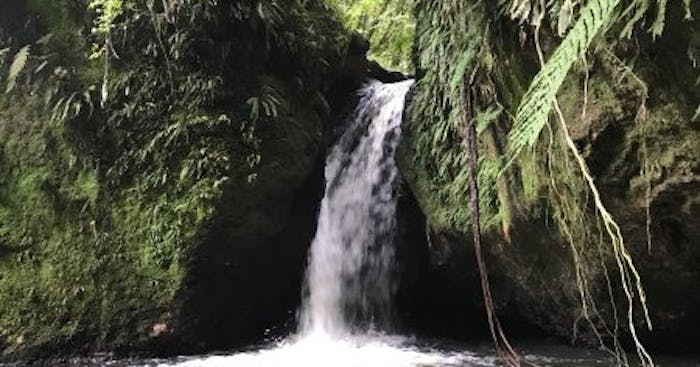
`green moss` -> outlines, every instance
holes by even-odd
[[[358,32],[367,37],[372,46],[368,56],[390,70],[396,70],[406,73],[411,73],[413,69],[410,62],[415,30],[415,19],[413,19],[413,1],[397,0],[382,1],[370,0],[355,1],[341,0],[327,0],[326,2],[336,8],[345,25],[352,31]]]
[[[0,188],[0,232],[3,244],[10,246],[10,250],[0,258],[0,334],[15,348],[25,349],[48,344],[53,345],[79,340],[87,345],[106,342],[102,332],[128,333],[125,323],[132,315],[152,309],[154,304],[163,306],[171,299],[161,294],[161,290],[143,286],[148,284],[147,262],[140,262],[135,255],[145,237],[125,241],[126,235],[132,232],[131,228],[108,229],[99,222],[105,220],[97,215],[99,185],[94,168],[73,162],[67,145],[56,139],[55,146],[47,148],[46,144],[26,144],[27,142],[44,140],[52,134],[51,129],[40,128],[47,125],[42,114],[29,112],[32,108],[16,105],[0,115],[0,142],[3,149],[3,169],[6,174]],[[111,310],[97,307],[98,302],[115,308],[122,304],[138,308],[130,310]],[[35,127],[27,131],[16,131],[15,126],[32,123]],[[104,211],[106,202],[99,204]]]
[[[84,3],[31,0],[27,8],[40,19],[36,39],[51,31],[57,40],[33,51],[28,65],[35,67],[39,58],[48,60],[47,70],[62,67],[66,75],[57,79],[53,73],[22,79],[13,94],[0,94],[0,342],[10,355],[46,356],[67,353],[136,348],[149,340],[154,323],[172,324],[187,290],[184,283],[216,222],[230,224],[223,239],[246,244],[282,228],[297,188],[309,172],[330,129],[322,124],[323,109],[318,105],[336,67],[340,68],[347,34],[320,1],[298,2],[287,4],[273,28],[256,26],[263,20],[251,2],[228,4],[235,17],[210,2],[205,6],[179,7],[171,31],[185,38],[155,34],[144,2],[136,4],[114,21],[124,25],[112,34],[118,59],[111,59],[107,83],[108,98],[102,106],[103,60],[88,61],[89,45],[100,40],[87,38]],[[247,100],[270,97],[265,93],[279,95],[277,114],[253,115]],[[162,54],[150,52],[164,39],[174,43],[166,65]],[[268,199],[275,202],[275,211],[260,210]],[[212,40],[195,44],[177,42],[189,39]],[[260,164],[250,164],[250,157],[260,156]],[[281,66],[277,60],[297,60]],[[256,125],[250,137],[245,127]],[[209,27],[214,18],[221,27]],[[213,55],[201,61],[201,53]],[[268,37],[272,29],[279,37]]]
[[[399,151],[399,163],[432,227],[437,230],[446,230],[464,233],[469,231],[470,217],[468,186],[469,174],[466,153],[461,143],[460,126],[468,122],[463,121],[461,84],[463,78],[469,79],[475,86],[477,101],[475,121],[483,128],[479,138],[480,169],[479,175],[481,215],[482,228],[487,231],[507,226],[513,216],[509,190],[503,182],[511,181],[509,173],[504,173],[505,163],[502,158],[499,132],[507,115],[522,94],[521,68],[512,57],[497,58],[493,52],[503,46],[490,36],[498,26],[486,21],[493,11],[488,5],[477,2],[456,3],[452,2],[437,3],[419,0],[416,5],[418,22],[416,44],[417,70],[420,77],[409,111],[408,125]],[[494,100],[492,92],[497,86],[506,85],[503,100]],[[530,196],[542,187],[532,187]]]

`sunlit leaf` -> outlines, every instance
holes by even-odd
[[[25,67],[30,54],[31,45],[26,45],[17,52],[10,67],[9,72],[5,93],[9,93],[13,90],[16,84],[16,80],[19,75]]]

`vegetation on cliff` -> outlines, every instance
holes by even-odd
[[[693,112],[697,107],[697,41],[687,37],[697,26],[694,4],[638,1],[563,1],[541,2],[524,0],[493,3],[475,1],[417,2],[417,73],[420,78],[410,113],[408,133],[404,143],[402,166],[434,232],[468,232],[470,217],[467,156],[462,147],[462,93],[473,93],[476,115],[471,123],[476,124],[481,140],[482,166],[478,177],[481,190],[482,222],[495,243],[488,249],[499,263],[496,269],[524,289],[522,296],[540,297],[530,316],[553,327],[559,317],[576,326],[581,319],[589,322],[582,333],[621,352],[616,336],[623,319],[644,363],[651,363],[634,330],[639,317],[646,318],[645,295],[622,235],[637,231],[637,223],[621,229],[605,207],[610,204],[614,213],[633,216],[606,195],[601,199],[592,177],[602,176],[598,184],[607,184],[604,172],[590,170],[583,158],[601,147],[595,139],[627,120],[616,144],[626,147],[621,154],[632,161],[626,179],[631,187],[627,199],[636,203],[630,207],[650,208],[649,188],[696,172],[698,160],[691,147],[697,144],[697,130],[693,130]],[[548,249],[522,243],[529,231],[522,227],[551,220],[561,235],[551,241],[568,244],[570,260],[554,259]],[[678,88],[666,83],[654,58],[662,48],[665,59],[679,66],[675,73],[692,82],[683,85],[680,99],[649,96],[649,87],[660,91]],[[680,134],[666,141],[654,141],[650,128],[670,119],[669,108],[677,111],[675,123]],[[676,171],[677,162],[664,167],[658,159],[666,154],[679,154],[689,158],[690,171]],[[532,270],[529,260],[544,259],[550,269]],[[674,47],[652,41],[671,32]],[[589,156],[587,161],[597,165],[612,157]],[[541,306],[543,294],[550,294],[548,301],[566,307]],[[631,234],[636,255],[641,254],[639,237]],[[623,314],[617,315],[615,303],[626,302]],[[472,91],[462,91],[462,79],[468,78]],[[553,108],[557,109],[557,121],[548,119]],[[644,312],[638,314],[632,310],[636,301]],[[654,177],[651,167],[666,172]],[[628,298],[624,301],[617,297],[618,290]],[[559,293],[549,293],[553,282]],[[671,144],[672,139],[680,139],[681,145]]]
[[[155,335],[171,332],[179,316],[175,299],[186,298],[189,266],[211,232],[214,218],[251,215],[251,223],[231,229],[251,233],[248,238],[280,226],[299,186],[313,166],[329,129],[322,123],[329,110],[324,96],[332,73],[341,66],[347,35],[323,1],[143,1],[99,0],[91,1],[5,1],[0,19],[0,72],[3,92],[0,96],[0,335],[0,344],[7,353],[53,354],[139,346]],[[258,202],[266,196],[277,195],[278,218],[255,214]]]
[[[415,21],[413,17],[414,0],[328,0],[327,2],[332,5],[339,14],[347,28],[363,35],[372,45],[369,53],[369,57],[388,69],[408,73],[413,70],[412,56],[415,27]]]
[[[259,245],[278,256],[303,253],[272,240],[291,223],[294,197],[331,137],[329,87],[341,68],[350,37],[345,27],[363,34],[373,45],[369,56],[388,68],[416,74],[417,83],[407,117],[399,165],[428,220],[428,235],[447,234],[462,241],[470,230],[469,167],[464,145],[466,123],[474,125],[479,137],[481,222],[486,234],[485,247],[494,277],[511,283],[510,294],[494,289],[495,304],[557,334],[608,347],[625,364],[624,347],[635,347],[645,365],[652,362],[641,342],[655,337],[635,327],[654,323],[660,339],[679,330],[694,337],[693,316],[684,311],[700,305],[700,299],[673,295],[653,299],[676,272],[684,277],[677,287],[693,287],[700,279],[697,223],[700,131],[700,2],[657,0],[500,0],[358,0],[159,0],[5,0],[0,18],[0,348],[13,357],[138,348],[171,337],[192,350],[206,350],[203,339],[240,332],[261,300],[288,284],[272,278],[240,301],[228,279],[216,280],[223,273],[239,280],[258,263],[249,260]],[[232,322],[222,322],[221,311],[234,305],[241,305]],[[230,293],[223,301],[215,291],[194,301],[193,292],[206,293],[210,286]],[[465,122],[465,95],[475,113]],[[356,66],[367,67],[363,51]]]

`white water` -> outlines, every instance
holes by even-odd
[[[396,188],[398,176],[394,155],[401,133],[401,123],[405,96],[413,81],[392,84],[370,83],[360,91],[360,101],[349,122],[348,128],[328,154],[326,164],[326,192],[321,205],[316,236],[311,246],[297,333],[278,342],[253,351],[230,355],[184,358],[155,365],[186,367],[422,367],[497,366],[497,358],[490,352],[478,354],[464,350],[431,347],[410,338],[386,334],[391,318],[391,300],[395,286],[392,277],[393,250],[392,241],[395,230]],[[528,355],[526,359],[544,366],[580,366],[611,365],[603,358],[586,356],[570,358],[575,352],[566,350],[554,358]]]
[[[478,358],[467,352],[448,353],[429,348],[419,348],[408,338],[387,335],[381,331],[391,324],[391,300],[395,287],[392,274],[398,171],[393,157],[399,142],[405,97],[413,80],[393,84],[369,83],[360,92],[359,104],[349,120],[348,127],[327,156],[325,173],[326,177],[326,192],[321,204],[316,235],[310,249],[297,333],[271,347],[253,352],[188,360],[175,365],[183,367],[245,366],[376,366],[380,367],[493,365],[493,358]]]
[[[446,352],[435,349],[413,347],[408,340],[397,337],[348,337],[341,339],[330,338],[326,335],[314,334],[295,340],[285,341],[271,348],[249,353],[242,353],[229,356],[212,356],[201,359],[185,360],[176,364],[162,364],[158,367],[178,366],[178,367],[345,367],[431,367],[496,366],[496,357],[485,357],[465,352]]]
[[[379,327],[387,326],[391,313],[391,298],[395,287],[391,275],[394,251],[392,243],[395,231],[396,185],[398,174],[394,159],[401,132],[401,125],[405,96],[413,81],[392,84],[370,83],[362,89],[358,106],[350,119],[351,123],[327,156],[326,167],[326,191],[321,206],[316,235],[311,245],[300,317],[299,331],[302,335],[327,334],[337,338]]]

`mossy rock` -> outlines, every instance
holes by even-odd
[[[603,264],[607,265],[613,282],[620,277],[604,234],[598,242],[597,217],[587,196],[587,189],[573,161],[561,158],[568,155],[554,123],[551,146],[546,128],[539,145],[508,166],[498,159],[503,153],[510,120],[529,82],[538,70],[534,46],[512,44],[520,29],[487,3],[469,2],[459,11],[428,1],[418,1],[416,56],[418,80],[399,157],[400,167],[427,218],[433,238],[431,244],[434,270],[442,280],[449,279],[454,289],[445,288],[434,298],[462,305],[465,313],[479,310],[480,287],[471,244],[468,175],[465,155],[458,132],[462,121],[460,78],[474,71],[473,83],[477,112],[485,116],[494,105],[503,109],[480,134],[481,171],[479,177],[486,258],[498,311],[513,329],[531,325],[564,338],[590,343],[599,341],[583,321],[584,310],[577,282],[577,261],[584,264],[589,293],[601,312],[599,320],[614,324]],[[681,5],[669,7],[666,30],[661,38],[653,43],[650,36],[642,36],[633,70],[624,64],[630,48],[626,41],[600,39],[588,55],[586,64],[578,63],[557,95],[570,132],[587,161],[604,202],[620,225],[644,284],[654,332],[640,332],[653,349],[691,350],[697,337],[697,312],[700,302],[695,284],[700,280],[696,259],[700,256],[698,185],[700,135],[692,120],[700,97],[696,84],[697,72],[687,58],[687,46],[693,42],[689,30],[698,29],[698,21],[683,21]],[[564,197],[555,203],[547,168],[548,146],[555,151],[554,171]],[[572,248],[561,225],[562,214],[576,232],[573,244],[579,259],[572,257]],[[558,39],[543,29],[542,41],[546,55]],[[625,308],[627,301],[617,283],[612,291],[617,305]],[[651,249],[648,249],[646,207],[649,206]],[[645,329],[641,313],[634,316],[638,331]],[[580,211],[564,212],[574,206]],[[455,320],[469,319],[456,314]]]
[[[187,32],[201,42],[184,45],[165,65],[161,53],[149,53],[158,38],[149,27],[136,40],[125,42],[135,33],[114,31],[114,50],[120,57],[111,60],[107,77],[108,100],[100,100],[106,57],[88,58],[100,36],[90,33],[91,15],[82,2],[9,1],[12,17],[0,16],[0,49],[10,46],[10,56],[29,43],[31,55],[12,92],[0,94],[0,344],[4,359],[29,359],[98,352],[180,354],[237,346],[262,340],[268,329],[285,322],[298,301],[305,251],[315,226],[316,200],[323,179],[316,174],[332,130],[325,95],[342,66],[347,34],[322,2],[312,1],[284,10],[283,35],[292,38],[269,44],[265,28],[245,17],[259,17],[257,12],[245,13],[246,2],[231,6],[245,12],[231,17],[224,3],[186,26],[176,23],[168,32]],[[139,4],[129,8],[115,21],[135,26],[152,24],[141,19]],[[251,111],[253,98],[268,98],[271,92],[278,99],[274,113],[266,105],[255,119]],[[252,122],[257,123],[253,136],[246,135]],[[9,64],[0,64],[0,73],[6,73]],[[221,22],[211,29],[209,21]],[[280,65],[280,59],[295,61]]]

